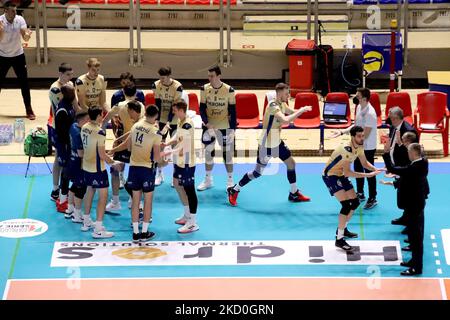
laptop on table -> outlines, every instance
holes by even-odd
[[[347,105],[344,103],[337,103],[325,102],[324,105],[323,114],[323,118],[325,123],[334,124],[339,124],[346,123],[348,122],[347,117]]]

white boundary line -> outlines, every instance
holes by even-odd
[[[439,280],[442,297],[442,300],[447,300],[446,288],[445,287],[444,279],[440,278]]]
[[[290,277],[265,277],[245,276],[223,277],[219,277],[212,276],[208,277],[128,277],[120,278],[116,277],[110,278],[75,278],[67,277],[69,278],[33,279],[11,279],[7,281],[24,281],[22,282],[30,281],[50,281],[73,280],[162,280],[195,279],[377,279],[388,280],[392,279],[397,280],[399,279],[411,281],[424,280],[444,280],[440,277],[420,277],[416,278],[398,277],[334,277],[310,277],[306,276]]]
[[[10,280],[8,280],[10,279],[6,280],[6,283],[3,295],[2,300],[8,300],[6,299],[9,291],[10,285]]]

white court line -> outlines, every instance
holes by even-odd
[[[49,281],[76,280],[161,280],[194,279],[376,279],[387,279],[385,280],[394,279],[396,280],[401,279],[406,281],[423,280],[438,280],[442,278],[434,277],[406,278],[398,276],[396,277],[369,277],[371,276],[363,277],[346,277],[328,276],[324,277],[314,276],[306,276],[284,277],[277,277],[271,276],[263,277],[247,276],[225,277],[209,276],[211,277],[134,277],[126,278],[128,277],[120,278],[116,277],[110,278],[57,278],[27,279],[11,279],[7,281],[11,281],[23,282],[30,281]]]
[[[437,243],[432,243],[432,247],[435,248],[437,248]]]
[[[436,240],[434,239],[436,238],[434,234],[431,234],[430,237],[432,240]]]
[[[3,295],[2,300],[6,300],[9,290],[10,286],[10,281],[9,278],[6,282],[6,283]]]
[[[440,260],[436,260],[435,263],[436,261],[436,265],[441,265],[441,264]]]
[[[446,287],[445,289],[444,279],[440,278],[439,277],[439,282],[442,296],[442,300],[447,300]]]
[[[435,257],[439,257],[439,252],[438,251],[434,251],[434,255]]]

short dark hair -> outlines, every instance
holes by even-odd
[[[77,114],[76,114],[75,119],[78,123],[79,122],[83,119],[88,116],[88,112],[84,111],[81,112]]]
[[[183,110],[185,113],[187,110],[187,105],[185,101],[181,100],[176,102],[172,105],[178,109]]]
[[[18,6],[18,4],[14,1],[10,0],[12,1],[8,1],[4,3],[4,7],[5,9],[8,8],[13,7],[17,8]]]
[[[61,92],[64,100],[74,101],[72,100],[75,99],[75,90],[73,86],[69,84],[66,84],[61,87]]]
[[[138,101],[134,100],[127,103],[127,108],[132,110],[138,113],[141,113],[141,105]]]
[[[129,97],[133,97],[136,94],[137,90],[136,86],[133,84],[129,84],[123,88],[123,93],[124,91],[125,96]]]
[[[350,130],[350,134],[352,137],[356,136],[356,134],[360,132],[364,132],[364,129],[360,126],[353,126]]]
[[[215,72],[217,76],[218,75],[221,75],[221,71],[220,67],[216,65],[217,66],[214,66],[208,69],[209,72]]]
[[[129,80],[134,83],[135,83],[135,79],[133,75],[129,72],[124,72],[120,74],[119,80],[122,81],[120,80],[125,80],[125,79]]]
[[[158,74],[161,76],[170,76],[172,71],[171,68],[172,67],[167,66],[166,67],[162,67],[158,70]]]
[[[423,151],[424,151],[422,146],[418,143],[412,143],[408,146],[408,150],[410,150],[410,149],[416,152],[418,155],[423,156]]]
[[[289,86],[287,84],[283,83],[279,83],[275,86],[275,90],[277,93],[283,90],[288,89],[289,89]]]
[[[68,71],[73,71],[72,66],[70,64],[63,62],[65,63],[61,63],[61,64],[58,69],[58,70],[60,73],[64,73]]]
[[[95,106],[88,109],[88,113],[90,120],[95,121],[98,117],[98,116],[102,114],[102,112],[103,112],[101,108],[97,106]]]
[[[403,142],[406,142],[413,143],[417,140],[417,136],[414,132],[410,131],[406,132],[405,132],[402,137]]]
[[[146,112],[145,113],[146,117],[153,117],[157,116],[159,112],[159,108],[156,105],[152,104],[146,108]]]
[[[364,99],[365,97],[368,102],[370,99],[371,94],[369,89],[365,88],[359,88],[358,87],[357,92],[359,92]]]

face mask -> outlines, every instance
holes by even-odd
[[[359,105],[359,99],[355,96],[353,99],[353,104],[355,105]]]

